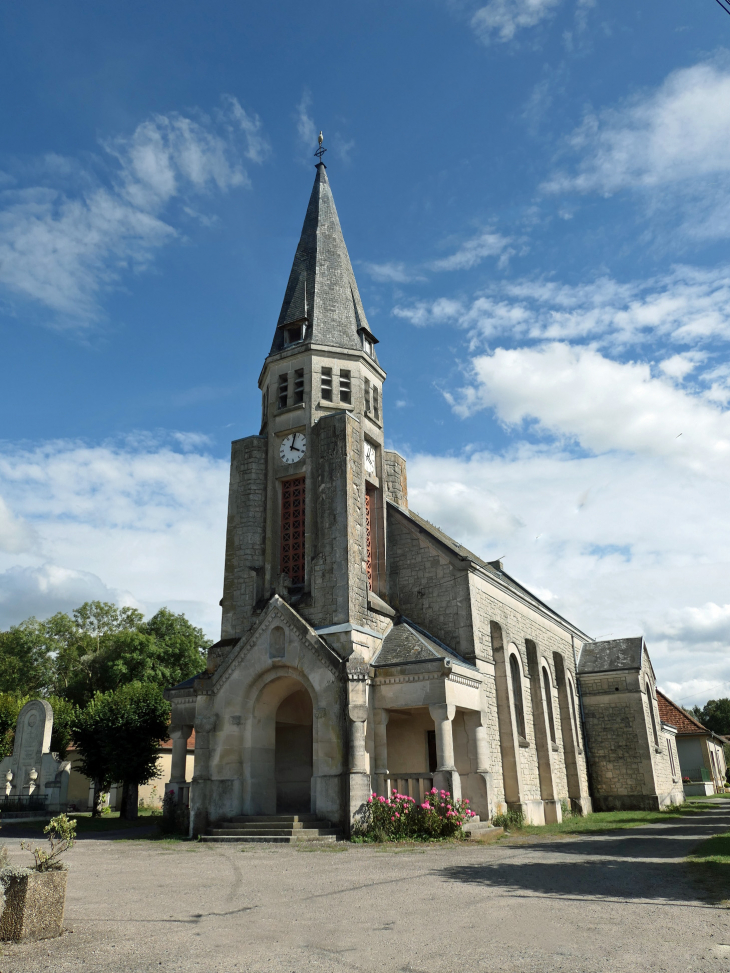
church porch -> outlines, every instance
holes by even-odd
[[[371,778],[373,790],[379,795],[388,793],[395,789],[421,802],[432,787],[449,791],[456,799],[468,799],[473,810],[485,821],[493,814],[492,771],[486,728],[481,675],[466,663],[463,667],[447,658],[431,662],[379,668],[372,685],[372,735]]]

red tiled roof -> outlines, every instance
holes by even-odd
[[[676,705],[665,695],[657,689],[656,693],[659,712],[661,721],[675,727],[679,734],[711,735],[711,731],[706,728],[698,721]]]

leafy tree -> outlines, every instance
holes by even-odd
[[[2,692],[0,696],[0,760],[12,754],[18,716],[25,703],[29,701],[29,697],[13,693]]]
[[[730,698],[722,698],[717,700],[709,700],[703,708],[693,707],[692,714],[708,729],[719,735],[730,735]]]
[[[111,723],[118,730],[113,735],[109,752],[112,774],[115,780],[123,784],[121,817],[133,819],[138,816],[138,787],[160,776],[157,765],[160,741],[167,739],[170,716],[170,707],[158,686],[134,682],[122,687],[110,696],[109,718]]]
[[[58,696],[50,696],[47,700],[53,709],[53,723],[50,746],[51,753],[57,753],[61,760],[66,758],[68,749],[72,741],[72,730],[76,717],[76,707],[68,701]]]
[[[101,812],[100,804],[102,793],[108,789],[114,781],[111,771],[109,752],[110,746],[110,730],[108,718],[108,697],[98,692],[85,707],[76,710],[72,728],[73,739],[77,750],[81,757],[80,771],[94,782],[94,804],[91,816],[98,816]]]
[[[98,796],[95,802],[94,815],[99,813],[98,798],[113,782],[123,784],[122,817],[137,817],[138,787],[159,776],[157,765],[159,742],[167,738],[170,708],[157,685],[133,682],[106,693],[97,692],[84,709],[79,711],[73,729],[74,742],[82,758],[82,772],[95,781],[95,792]]]
[[[12,626],[8,631],[0,632],[0,692],[40,695],[47,691],[53,680],[53,666],[46,642],[45,624],[32,617],[16,626]]]
[[[207,660],[207,650],[213,641],[206,638],[202,630],[192,625],[183,614],[175,614],[166,608],[161,608],[154,616],[140,626],[140,630],[154,637],[160,649],[161,664],[167,674],[167,686],[174,685],[199,673],[205,669]]]

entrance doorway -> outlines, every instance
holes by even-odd
[[[312,743],[313,715],[312,701],[308,692],[302,688],[293,692],[281,702],[276,713],[275,736],[276,813],[305,813],[311,811],[311,781],[313,773],[313,747]]]

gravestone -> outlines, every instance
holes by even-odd
[[[30,796],[38,790],[43,762],[43,754],[49,754],[53,720],[53,712],[49,703],[44,700],[33,700],[24,706],[18,717],[11,767],[13,782],[12,794],[20,796]]]
[[[64,809],[67,798],[70,762],[61,760],[49,751],[53,724],[53,709],[47,701],[38,699],[27,703],[22,709],[17,720],[13,752],[11,756],[0,761],[0,778],[4,783],[4,797],[11,799],[11,804],[22,806],[28,798],[45,798],[46,808],[51,811]]]

